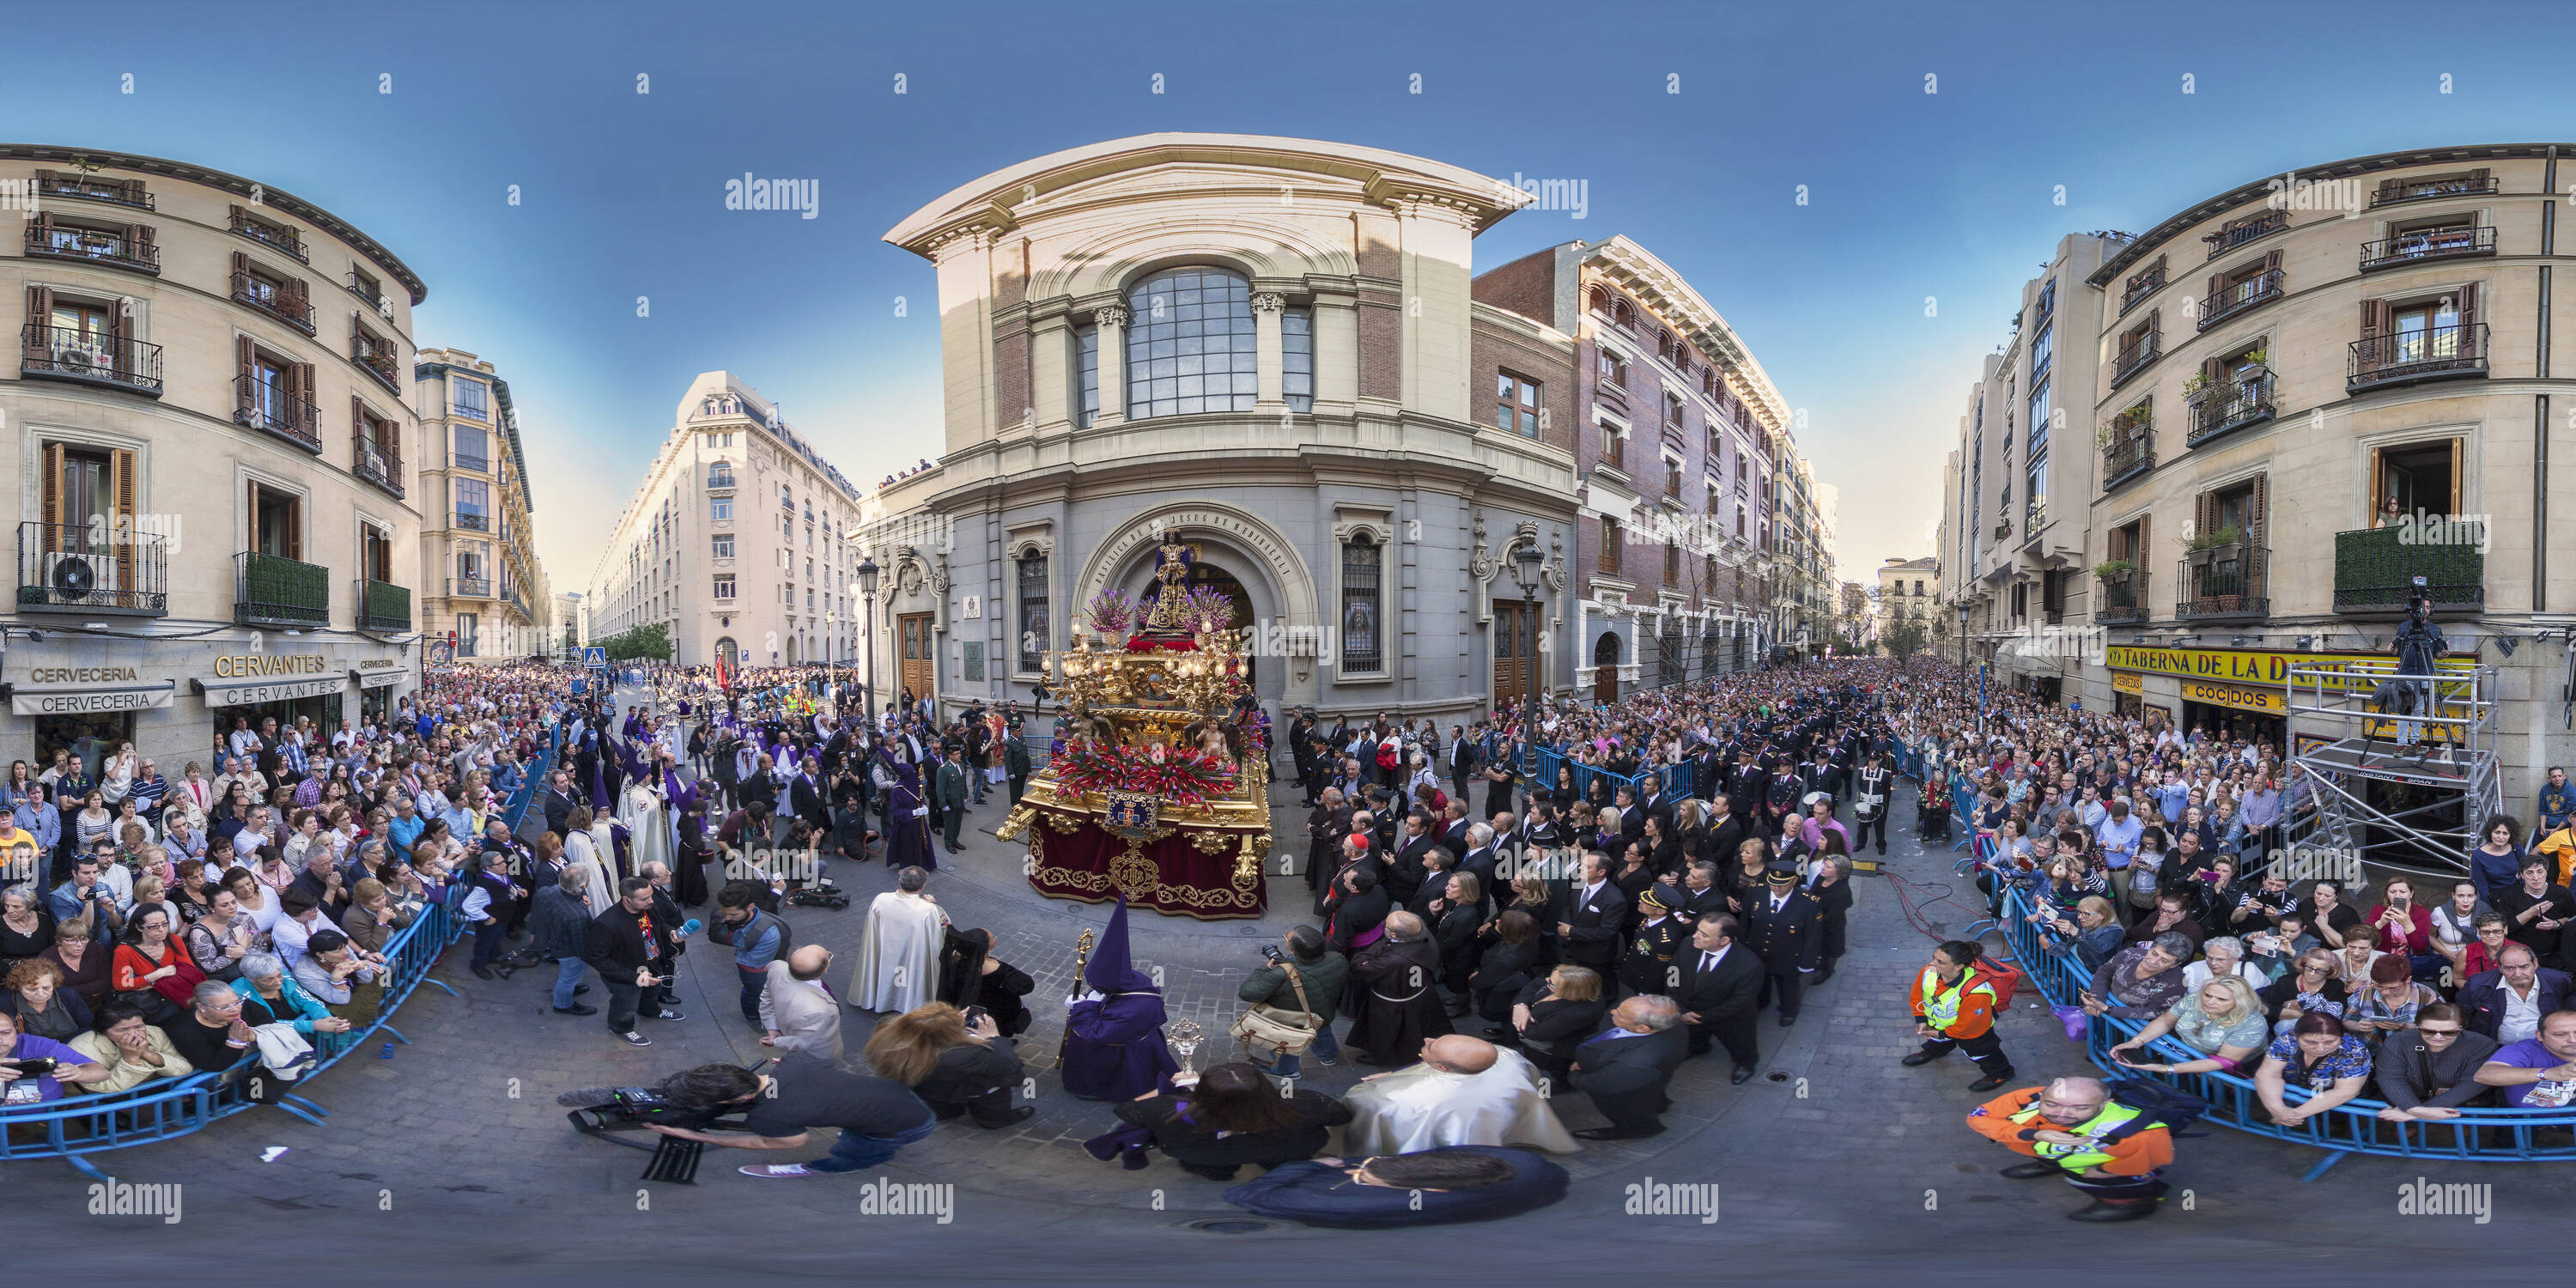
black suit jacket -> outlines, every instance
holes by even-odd
[[[1439,834],[1441,847],[1449,850],[1452,854],[1463,856],[1466,851],[1468,831],[1471,825],[1467,819],[1460,819],[1444,828]]]
[[[1597,1036],[1575,1047],[1573,1062],[1580,1088],[1601,1095],[1649,1094],[1661,1092],[1675,1069],[1687,1058],[1687,1029],[1678,1025],[1660,1032],[1622,1037]]]
[[[1607,978],[1623,947],[1628,904],[1617,884],[1606,880],[1588,896],[1580,886],[1574,890],[1564,920],[1571,927],[1564,950],[1569,961],[1599,971]]]
[[[560,836],[569,833],[568,817],[576,803],[571,795],[548,788],[542,794],[543,806],[547,829]]]
[[[831,819],[818,783],[801,773],[790,781],[790,808],[795,815],[817,829],[828,832]]]
[[[1703,951],[1687,943],[1674,958],[1680,980],[1671,994],[1684,1013],[1700,1015],[1703,1027],[1753,1014],[1757,1007],[1764,970],[1759,958],[1740,943],[1730,945],[1712,971],[1702,971]]]
[[[2507,1008],[2506,990],[2501,972],[2492,970],[2473,976],[2460,990],[2457,1002],[2467,1013],[2465,1028],[2491,1038],[2496,1037]],[[2567,973],[2543,967],[2538,969],[2534,998],[2541,1016],[2571,1007],[2571,995],[2576,993],[2576,984]]]

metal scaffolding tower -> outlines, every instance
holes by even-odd
[[[2402,676],[2392,659],[2293,667],[2286,678],[2292,760],[2312,786],[2318,811],[2288,833],[2290,844],[2361,854],[2368,862],[2431,873],[2465,872],[2467,850],[2477,844],[2476,829],[2502,809],[2497,750],[2497,672],[2485,666],[2445,669],[2434,677]],[[2374,708],[2371,697],[2384,683],[2405,679],[2430,691],[2421,715],[2396,715]],[[2372,788],[2375,782],[2415,789],[2401,794]],[[2324,740],[2299,751],[2303,733]],[[2383,803],[2373,797],[2401,796],[2411,803]],[[2456,811],[2456,826],[2444,821]]]

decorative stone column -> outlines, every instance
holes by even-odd
[[[1263,291],[1252,294],[1250,303],[1256,322],[1257,411],[1274,412],[1284,410],[1284,348],[1282,316],[1286,306],[1285,296],[1276,292]]]
[[[1124,330],[1129,320],[1129,309],[1119,305],[1108,305],[1097,309],[1095,315],[1098,347],[1097,362],[1100,405],[1092,423],[1096,427],[1123,423],[1126,387],[1124,367]]]

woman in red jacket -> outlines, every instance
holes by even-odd
[[[147,1022],[159,1023],[155,1015],[166,1015],[180,1007],[192,1004],[194,988],[207,978],[173,935],[167,906],[138,907],[138,912],[115,951],[111,971],[111,987],[118,995],[149,990],[164,1000],[161,1008],[147,1007]]]
[[[2433,947],[2431,910],[2415,901],[2411,881],[2403,876],[2391,876],[2383,888],[2381,902],[2369,909],[2365,922],[2376,932],[2376,948],[2385,953],[2404,956],[2409,960],[2411,977],[2417,982],[2438,983],[2448,960]]]

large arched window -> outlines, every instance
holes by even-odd
[[[1182,268],[1155,274],[1131,288],[1127,337],[1128,417],[1137,419],[1176,414],[1251,410],[1257,397],[1256,332],[1247,278],[1216,268]]]

